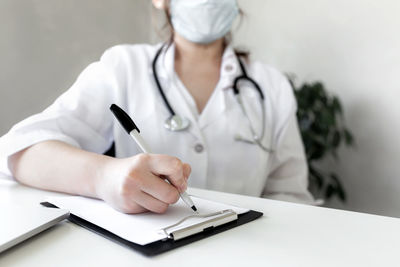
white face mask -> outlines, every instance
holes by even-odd
[[[176,32],[191,42],[205,44],[210,43],[226,35],[230,31],[233,22],[239,13],[239,9],[236,0],[170,0],[170,8],[172,24]]]

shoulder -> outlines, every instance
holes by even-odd
[[[254,79],[259,82],[262,89],[266,95],[270,96],[273,102],[277,102],[281,104],[286,103],[296,106],[293,89],[286,75],[276,68],[270,65],[263,63],[259,61],[250,61],[249,68],[250,66],[250,75],[254,75]]]
[[[250,61],[250,72],[254,76],[256,80],[260,80],[260,82],[265,84],[271,89],[275,91],[279,91],[282,90],[282,86],[286,87],[287,84],[289,84],[288,80],[285,74],[284,75],[281,71],[274,67],[268,64],[263,63],[259,61]]]
[[[115,80],[122,86],[126,86],[126,84],[133,76],[138,77],[147,73],[148,72],[155,53],[159,49],[160,45],[140,44],[121,44],[109,48],[103,53],[97,65]]]
[[[122,45],[117,45],[110,48],[105,51],[101,57],[100,61],[110,66],[114,66],[114,67],[126,65],[145,64],[151,61],[153,57],[160,45],[140,44],[120,44]]]
[[[258,82],[265,95],[265,105],[269,112],[267,116],[274,122],[274,128],[278,138],[296,116],[297,106],[297,101],[291,85],[287,77],[280,71],[278,69],[271,66],[257,61],[253,62],[250,61],[249,67],[250,71],[250,75],[254,75],[253,79]]]

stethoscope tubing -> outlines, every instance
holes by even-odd
[[[239,95],[240,93],[238,84],[242,81],[247,81],[251,83],[256,89],[261,99],[264,100],[264,95],[258,83],[248,76],[246,69],[241,59],[237,55],[237,59],[239,63],[241,71],[242,71],[242,75],[239,76],[235,78],[232,89],[235,95]],[[165,104],[170,113],[171,116],[175,116],[176,114],[165,95],[158,77],[158,74],[156,65],[159,58],[166,45],[164,43],[158,51],[157,51],[152,63],[152,69],[155,82],[159,92],[162,97]]]
[[[162,97],[165,104],[171,115],[171,117],[176,115],[175,111],[174,111],[165,95],[159,80],[156,66],[158,59],[160,56],[165,46],[166,45],[162,45],[160,49],[157,52],[153,60],[152,65],[153,76],[159,92]]]
[[[259,99],[262,107],[262,124],[264,125],[265,121],[265,110],[264,95],[260,87],[257,82],[248,76],[246,69],[242,61],[238,55],[237,58],[242,74],[234,79],[234,82],[232,87],[234,94],[249,125],[250,130],[253,137],[253,141],[241,138],[237,139],[247,143],[257,144],[260,148],[269,153],[274,151],[265,147],[261,142],[265,132],[264,126],[262,128],[260,136],[256,135],[255,130],[252,125],[241,99],[239,88],[239,83],[245,81],[250,82],[254,87],[257,91],[259,95]],[[166,45],[164,43],[156,53],[152,63],[152,67],[153,75],[156,85],[161,96],[170,114],[170,118],[178,117],[169,102],[162,88],[161,84],[159,80],[156,66],[159,58]],[[180,129],[176,129],[176,130],[166,127],[170,130],[174,131],[178,131],[188,128],[187,127]]]

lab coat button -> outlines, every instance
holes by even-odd
[[[233,70],[233,66],[231,65],[226,65],[225,67],[225,71],[230,72]]]
[[[197,153],[200,153],[204,151],[204,146],[201,144],[196,144],[194,148]]]

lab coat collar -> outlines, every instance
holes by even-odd
[[[237,76],[241,74],[241,72],[237,57],[233,48],[230,44],[225,49],[222,58],[220,73],[220,81],[227,79],[231,79],[231,83],[233,83],[233,79]],[[174,75],[175,48],[175,47],[173,43],[169,45],[164,45],[164,50],[160,58],[159,62],[157,62],[158,73],[159,77],[166,78],[168,79]],[[157,51],[161,46],[162,45],[157,45]],[[168,88],[164,89],[168,91]]]
[[[226,79],[230,80],[231,84],[233,84],[233,79],[241,74],[241,72],[237,57],[233,48],[230,44],[225,49],[222,59],[221,65],[220,74],[221,79]]]
[[[174,68],[175,49],[175,45],[173,43],[171,44],[165,44],[158,46],[157,45],[157,50],[163,46],[163,51],[157,63],[157,68],[158,74],[160,78],[168,79],[173,76]],[[163,88],[164,90],[168,90],[170,88]]]

